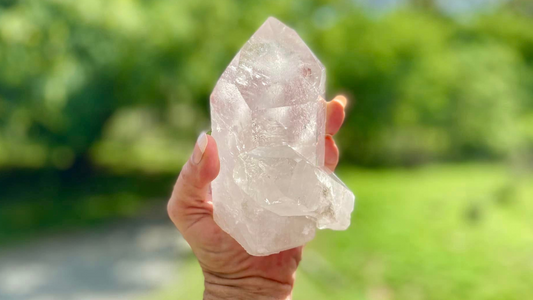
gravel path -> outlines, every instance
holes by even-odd
[[[61,300],[74,299],[79,300],[132,299],[146,294],[165,285],[178,280],[179,259],[189,255],[190,250],[170,221],[164,216],[152,216],[106,224],[96,228],[41,237],[37,240],[10,246],[0,249],[0,300]]]

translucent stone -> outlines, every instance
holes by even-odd
[[[342,230],[348,228],[355,198],[352,192],[333,174],[324,167],[324,153],[326,108],[325,95],[325,68],[296,33],[296,32],[271,16],[257,31],[237,54],[220,78],[211,96],[212,135],[217,142],[221,164],[220,174],[212,183],[212,193],[215,220],[220,227],[234,238],[252,255],[268,255],[299,246],[313,239],[316,228]]]

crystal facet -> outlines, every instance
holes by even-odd
[[[220,78],[211,96],[212,137],[217,141],[221,165],[220,173],[212,184],[212,191],[215,222],[234,238],[252,255],[268,255],[302,245],[314,238],[316,228],[323,229],[345,230],[349,225],[355,198],[352,192],[333,174],[324,167],[326,103],[324,99],[325,93],[325,68],[301,39],[296,32],[271,16],[257,31],[237,54]]]

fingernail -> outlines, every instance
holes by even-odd
[[[199,164],[203,157],[203,155],[207,146],[208,142],[208,140],[207,136],[205,132],[202,132],[198,138],[198,139],[195,146],[192,157],[192,161],[195,165]]]
[[[339,102],[343,107],[346,107],[347,103],[347,98],[341,95],[337,96],[336,96],[334,100],[335,101]]]

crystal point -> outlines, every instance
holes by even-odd
[[[338,178],[324,167],[324,149],[326,117],[325,86],[325,68],[306,45],[296,32],[271,16],[254,34],[240,50],[220,78],[211,94],[211,109],[212,135],[217,142],[221,165],[220,173],[212,184],[212,190],[215,222],[234,238],[252,255],[268,255],[299,246],[313,239],[316,228],[323,229],[345,230],[350,224],[350,217],[354,207],[355,196]]]

